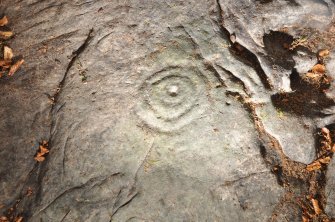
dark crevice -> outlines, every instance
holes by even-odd
[[[60,222],[63,222],[68,215],[71,211],[72,210],[68,210],[67,212],[63,217]]]
[[[265,4],[273,2],[273,0],[256,0],[256,2],[258,2],[262,4]]]
[[[277,182],[280,186],[284,186],[283,171],[282,167],[279,164],[278,166],[274,166],[271,171],[276,177],[277,181]]]
[[[230,71],[226,69],[220,65],[217,65],[221,70],[227,74],[228,74],[229,78],[232,82],[234,82],[238,84],[243,88],[244,92],[250,96],[250,94],[251,94],[249,89],[248,89],[243,81],[233,73]]]
[[[88,34],[87,37],[84,42],[77,50],[72,53],[70,62],[69,63],[67,67],[64,75],[59,84],[56,92],[54,96],[53,95],[54,101],[55,104],[63,87],[70,69],[71,69],[73,65],[83,51],[87,48],[89,43],[93,37],[93,29],[90,29]]]
[[[47,163],[48,157],[46,157],[46,160],[41,163],[36,162],[33,168],[27,177],[26,181],[21,189],[20,194],[16,199],[11,208],[7,210],[7,214],[8,218],[15,218],[19,215],[24,215],[25,220],[29,220],[32,215],[30,210],[40,201],[42,189],[42,180],[46,172],[46,168],[45,167]],[[93,37],[93,29],[91,29],[82,45],[76,50],[71,54],[71,59],[61,80],[57,88],[56,93],[52,97],[53,103],[50,110],[51,123],[50,128],[50,133],[48,141],[49,149],[51,148],[52,135],[52,131],[54,127],[55,121],[52,117],[54,112],[57,112],[57,103],[60,93],[63,88],[68,74],[71,68],[80,55],[87,48],[90,41]],[[33,189],[33,193],[31,196],[27,196],[27,191],[28,187]]]
[[[136,193],[130,196],[130,198],[121,205],[119,206],[115,209],[112,210],[114,211],[113,214],[110,216],[112,217],[121,209],[126,206],[130,204],[135,198],[139,193],[137,191]]]
[[[217,5],[219,10],[219,23],[218,25],[222,36],[229,41],[231,46],[229,50],[236,59],[242,62],[246,65],[254,69],[258,75],[264,87],[269,90],[273,89],[273,85],[268,78],[266,74],[261,66],[259,61],[256,55],[249,50],[244,46],[236,42],[233,42],[230,37],[234,33],[231,33],[224,27],[223,22],[223,14],[222,16],[223,11],[220,4],[219,0],[216,0]]]
[[[260,64],[260,63],[256,55],[249,50],[245,47],[236,42],[235,41],[230,49],[230,52],[237,57],[238,60],[242,62],[246,65],[251,67],[255,70],[259,77],[264,87],[269,90],[273,89],[273,85],[268,78]]]
[[[34,12],[34,15],[37,15],[42,13],[46,11],[55,7],[57,8],[57,9],[62,7],[66,4],[64,3],[59,3],[61,4],[50,5],[36,12]]]
[[[227,86],[224,79],[223,79],[221,75],[216,68],[212,63],[208,61],[209,62],[204,62],[204,64],[207,70],[211,71],[218,80],[219,81],[221,85],[219,86],[222,86],[227,87]]]
[[[262,157],[262,158],[266,158],[267,155],[265,146],[264,145],[260,145],[260,153]]]
[[[257,176],[261,174],[268,173],[268,171],[263,171],[265,172],[259,172],[251,173],[247,175],[241,177],[233,180],[226,181],[225,180],[223,184],[220,185],[222,186],[230,186],[236,183],[241,183],[243,181],[255,176]]]

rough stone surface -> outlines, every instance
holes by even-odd
[[[305,170],[305,166],[317,158],[317,135],[321,127],[330,126],[334,121],[334,88],[332,84],[326,92],[307,92],[294,77],[306,73],[317,61],[314,50],[302,47],[292,50],[284,49],[283,44],[290,44],[307,30],[311,33],[332,33],[335,13],[335,1],[307,0],[266,0],[146,1],[136,0],[128,1],[6,0],[1,2],[2,12],[10,18],[12,28],[17,35],[9,42],[10,46],[25,57],[25,66],[11,78],[0,78],[0,135],[0,214],[6,214],[6,210],[15,205],[15,215],[22,215],[30,221],[301,221],[304,209],[297,201],[309,195],[308,181],[315,175]],[[317,175],[327,175],[327,184],[316,181],[321,187],[315,197],[321,196],[320,205],[325,211],[320,217],[335,217],[334,174],[334,162]],[[49,142],[50,153],[44,162],[36,163],[33,158],[42,139]],[[327,61],[327,75],[335,77],[335,61],[332,54]],[[288,107],[279,102],[283,93],[287,93],[287,102],[295,105]],[[334,47],[329,40],[319,47]],[[33,195],[26,195],[28,189],[32,189]],[[294,104],[301,94],[304,99]]]
[[[335,217],[335,194],[334,190],[335,184],[335,163],[333,160],[332,162],[329,166],[329,170],[327,176],[327,182],[326,193],[328,197],[327,202],[326,212],[332,217]]]

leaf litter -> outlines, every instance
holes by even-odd
[[[6,15],[4,17],[0,19],[0,45],[3,45],[3,52],[2,59],[0,55],[0,78],[4,76],[13,76],[20,68],[23,65],[24,61],[22,58],[18,58],[14,56],[13,50],[7,45],[5,45],[5,41],[13,37],[14,33],[11,31],[6,30],[2,30],[3,27],[4,29],[9,22],[9,21]]]
[[[44,161],[46,156],[49,152],[48,146],[48,142],[46,141],[42,141],[44,142],[40,143],[38,152],[37,153],[35,157],[33,158],[38,162],[42,162]]]
[[[324,166],[327,166],[330,162],[333,155],[335,151],[335,144],[333,144],[333,141],[332,141],[329,129],[325,127],[324,126],[321,130],[321,138],[320,143],[321,145],[319,154],[319,158],[314,161],[310,164],[306,166],[306,170],[311,171],[319,170],[320,169]]]

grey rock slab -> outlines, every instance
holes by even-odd
[[[283,65],[283,59],[274,58],[271,42],[278,43],[277,34],[272,35],[270,31],[293,25],[324,29],[333,15],[333,1],[269,1],[268,5],[255,1],[141,1],[137,0],[127,1],[55,1],[29,0],[25,1],[5,1],[3,11],[11,20],[11,25],[17,34],[9,44],[26,58],[26,65],[14,77],[0,80],[0,113],[5,117],[0,122],[0,159],[1,180],[0,203],[9,208],[28,186],[33,186],[34,198],[25,198],[20,207],[30,221],[268,221],[280,207],[285,188],[278,183],[279,179],[261,152],[262,141],[255,123],[255,113],[264,125],[264,130],[278,140],[285,155],[292,160],[307,164],[315,159],[314,135],[317,129],[332,122],[332,105],[321,111],[330,113],[325,119],[323,115],[306,115],[287,110],[275,103],[273,99],[282,88],[291,93],[292,84],[289,77],[294,67],[300,75],[316,60],[301,52],[288,58],[289,67]],[[268,88],[258,68],[231,50],[232,42],[221,25],[236,36],[236,40],[253,54],[274,87]],[[41,140],[49,140],[50,152],[43,163],[35,163],[33,157]],[[257,104],[256,113],[251,112],[246,102]],[[327,189],[332,189],[332,173],[330,169]],[[326,211],[332,212],[332,193]],[[56,100],[53,105],[48,98],[55,95]],[[283,219],[287,216],[285,211],[278,216]],[[280,68],[273,72],[272,65]]]
[[[201,56],[210,56],[211,50],[203,54],[201,41],[192,33],[192,22],[198,17],[194,16],[183,20],[182,26],[177,26],[164,29],[160,26],[155,35],[163,36],[157,44],[163,44],[162,49],[154,51],[145,55],[141,47],[121,48],[112,53],[102,54],[99,47],[93,46],[103,42],[95,38],[89,47],[80,57],[81,64],[87,69],[88,82],[83,84],[77,74],[76,68],[71,69],[58,102],[65,105],[55,113],[55,133],[52,141],[53,147],[42,184],[41,201],[32,220],[48,219],[53,217],[61,219],[69,211],[68,220],[89,220],[91,205],[82,205],[79,210],[65,205],[72,200],[60,199],[63,193],[76,187],[81,187],[79,192],[86,192],[82,185],[93,178],[100,176],[104,177],[112,172],[124,175],[124,187],[103,197],[110,200],[104,207],[106,215],[110,215],[118,221],[134,218],[145,218],[149,220],[167,221],[174,220],[210,220],[222,217],[228,213],[232,215],[231,219],[258,217],[260,221],[270,218],[274,207],[283,192],[275,177],[265,166],[259,151],[259,144],[253,124],[242,104],[226,95],[226,89],[216,75],[204,65]],[[109,49],[118,49],[118,31],[111,34],[102,41],[110,41]],[[118,201],[127,205],[118,207],[112,204],[115,193],[126,191],[126,195],[118,197]],[[231,90],[242,91],[241,86],[235,86],[230,82],[227,73],[220,72],[220,76],[232,85]],[[226,61],[234,61],[228,50],[223,48]],[[171,95],[168,86],[180,88],[176,95]],[[54,208],[66,209],[63,214],[54,212]],[[255,210],[262,198],[264,208]],[[129,34],[129,39],[142,40],[133,34]],[[121,60],[117,69],[111,61],[117,61]],[[259,186],[249,188],[257,179]],[[199,28],[207,24],[196,21]],[[152,44],[151,39],[146,38],[146,44]],[[134,197],[129,203],[127,199],[129,195]],[[231,98],[230,106],[224,102]],[[91,57],[95,58],[100,62],[92,62]],[[241,208],[238,199],[244,203]],[[128,64],[122,64],[123,58]],[[257,188],[257,192],[248,190]],[[213,31],[208,35],[216,35]],[[212,44],[219,44],[213,40]]]
[[[334,190],[335,184],[335,164],[334,159],[329,166],[329,171],[328,171],[326,176],[327,184],[326,189],[325,191],[327,195],[327,200],[325,212],[331,217],[335,217],[335,194]]]
[[[258,109],[258,114],[262,120],[264,125],[265,129],[278,140],[282,148],[284,153],[293,160],[307,164],[313,161],[315,157],[315,140],[314,136],[317,130],[315,126],[315,121],[308,118],[293,116],[279,108],[274,108],[271,104],[267,104]]]

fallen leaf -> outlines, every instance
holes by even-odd
[[[43,153],[42,155],[39,151],[36,155],[36,157],[42,157],[43,155]]]
[[[306,73],[305,78],[314,79],[320,79],[321,77],[321,75],[316,73],[311,72],[307,72],[309,73]]]
[[[328,49],[324,49],[324,50],[319,51],[318,56],[321,57],[327,57],[329,54],[330,53]]]
[[[40,155],[44,155],[50,152],[49,151],[46,147],[45,147],[42,145],[39,146],[40,150],[39,153]]]
[[[12,65],[8,74],[10,76],[12,76],[20,67],[24,62],[24,60],[22,59],[18,61],[13,65]]]
[[[321,163],[318,161],[316,161],[312,163],[308,165],[307,165],[306,169],[309,171],[312,171],[317,170],[321,168]]]
[[[306,81],[312,84],[314,84],[319,85],[321,81],[322,77],[323,76],[317,73],[309,72],[307,73],[306,73],[304,77],[302,78]]]
[[[8,20],[7,16],[4,16],[4,17],[0,19],[0,26],[4,26],[8,24]]]
[[[34,159],[38,162],[43,162],[45,159],[45,157],[41,156],[36,156]]]
[[[6,68],[6,69],[10,67],[11,63],[11,60],[0,60],[0,67],[5,68]]]
[[[0,38],[5,39],[5,40],[10,38],[14,35],[13,32],[9,31],[0,31]]]
[[[314,73],[319,73],[324,74],[326,70],[325,66],[321,64],[315,64],[317,65],[313,66],[312,71]]]
[[[23,217],[22,216],[20,217],[15,218],[15,222],[23,222]]]
[[[303,216],[302,218],[302,222],[310,222],[310,221],[307,217]]]
[[[32,195],[33,193],[33,189],[30,187],[28,187],[26,195],[28,197]]]
[[[321,130],[322,136],[323,137],[321,143],[321,149],[325,151],[329,151],[332,150],[332,145],[331,147],[332,141],[329,129],[328,129],[325,127],[324,126]]]
[[[327,157],[326,157],[319,159],[319,162],[323,164],[327,164],[330,163],[331,159],[328,155]]]
[[[42,143],[42,144],[44,147],[48,147],[48,141],[43,140]]]
[[[11,64],[11,60],[0,60],[0,66],[2,66],[6,65]]]
[[[330,132],[329,129],[328,129],[325,127],[324,126],[321,130],[322,134],[325,135],[329,135]]]
[[[318,200],[314,199],[311,200],[315,213],[318,215],[322,212],[319,206],[319,204]]]
[[[36,161],[41,162],[45,160],[45,156],[48,152],[49,154],[48,143],[47,141],[42,141],[42,143],[40,143],[38,152],[37,153],[35,157],[34,158]]]
[[[4,46],[4,60],[11,60],[13,57],[14,56],[13,53],[12,49],[7,46]]]
[[[303,44],[307,42],[307,37],[301,37],[299,38],[294,40],[291,44],[289,48],[291,50],[292,50],[298,47],[298,46],[305,45]]]
[[[1,216],[0,218],[0,222],[9,222],[8,218],[4,216]]]

